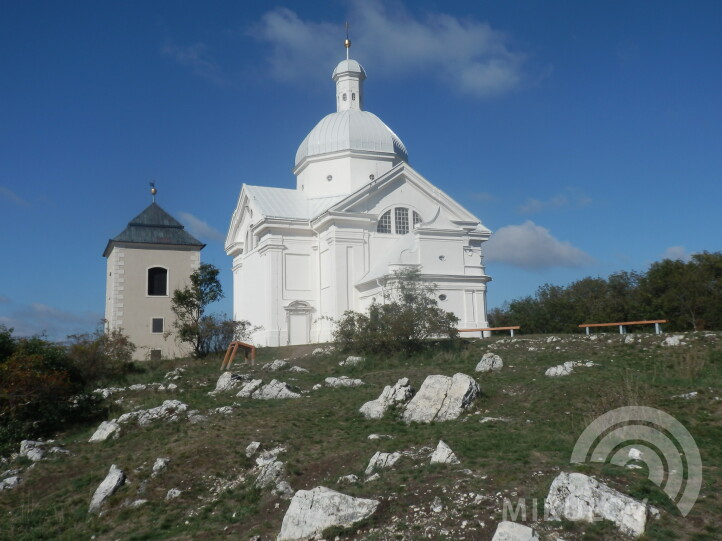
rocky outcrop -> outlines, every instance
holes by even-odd
[[[595,363],[588,361],[568,361],[562,364],[552,367],[546,370],[545,375],[549,377],[557,377],[570,375],[576,367],[590,367],[595,366]]]
[[[314,537],[330,527],[348,527],[372,515],[379,505],[379,501],[368,499],[356,498],[334,491],[325,487],[317,487],[309,491],[303,490],[296,492],[284,517],[280,533],[277,537],[277,541],[289,541],[306,540]]]
[[[99,513],[105,500],[117,491],[117,489],[125,483],[126,477],[124,472],[114,464],[112,464],[106,477],[97,488],[91,500],[89,508],[89,513]]]
[[[215,389],[208,394],[212,395],[233,390],[242,386],[252,378],[247,375],[235,374],[228,371],[222,374],[217,381]]]
[[[346,359],[339,362],[339,366],[356,366],[364,362],[365,361],[365,357],[355,356],[348,356]]]
[[[107,440],[108,438],[117,439],[121,432],[121,428],[115,419],[108,421],[103,421],[96,430],[89,440],[89,442],[101,442]]]
[[[440,375],[431,375],[426,378],[419,391],[408,404],[403,414],[404,422],[420,422],[429,423],[433,421],[446,421],[456,419],[476,398],[480,393],[480,388],[474,379],[464,374],[458,373],[451,377]]]
[[[263,383],[261,379],[253,379],[245,384],[241,389],[236,395],[238,397],[247,398],[251,397],[253,393],[261,387]]]
[[[527,526],[508,521],[501,521],[498,525],[494,535],[491,541],[539,541],[539,537],[533,529]]]
[[[300,398],[301,396],[294,388],[283,382],[274,379],[267,384],[262,386],[251,395],[252,398],[257,399],[269,400],[272,399],[287,399]]]
[[[119,424],[123,424],[136,421],[139,426],[147,426],[159,420],[172,421],[176,421],[185,417],[185,412],[189,409],[187,405],[177,400],[165,400],[161,406],[145,410],[138,410],[134,412],[127,413],[119,417],[117,421]]]
[[[391,453],[376,452],[371,459],[365,471],[365,475],[371,475],[376,470],[390,468],[402,457],[402,454],[397,452]]]
[[[353,379],[346,376],[342,376],[340,377],[327,377],[325,380],[325,385],[333,388],[350,387],[355,387],[360,386],[365,384],[361,379]]]
[[[21,457],[25,457],[34,462],[40,461],[45,457],[46,451],[46,442],[29,440],[23,440],[21,442],[19,454]]]
[[[286,370],[290,368],[290,364],[285,360],[274,360],[273,362],[263,365],[262,370],[267,371],[277,371]]]
[[[674,347],[684,345],[683,338],[684,340],[684,335],[672,335],[665,338],[661,345],[667,347]]]
[[[394,386],[386,386],[379,397],[362,405],[359,411],[368,419],[380,419],[390,407],[403,404],[409,401],[413,396],[415,391],[409,382],[408,378],[400,378]]]
[[[441,464],[459,464],[459,460],[449,446],[444,442],[440,440],[434,452],[431,457],[430,462],[432,464],[438,463]]]
[[[493,372],[500,371],[503,367],[503,359],[498,355],[490,352],[484,354],[474,370],[477,372]]]
[[[552,520],[562,520],[592,522],[599,517],[612,522],[625,534],[635,537],[639,537],[644,533],[648,516],[659,516],[658,510],[644,503],[638,501],[584,474],[562,472],[553,480],[544,505]]]
[[[21,477],[16,475],[5,478],[0,482],[0,491],[7,490],[11,490],[15,488],[20,483]]]

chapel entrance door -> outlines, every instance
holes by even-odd
[[[286,307],[287,317],[287,326],[288,330],[287,341],[287,345],[295,345],[308,344],[310,341],[310,325],[312,308],[307,302],[301,301],[295,301]]]

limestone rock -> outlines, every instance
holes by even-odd
[[[263,365],[262,369],[265,371],[277,371],[286,370],[290,367],[289,363],[285,360],[274,360],[273,362]]]
[[[571,374],[575,368],[580,367],[590,367],[595,366],[595,363],[588,361],[568,361],[562,364],[552,367],[546,370],[545,375],[549,377],[555,377],[566,376]]]
[[[204,415],[198,410],[190,410],[187,414],[188,421],[192,424],[196,424],[203,423],[208,421],[208,416]]]
[[[391,467],[402,457],[401,453],[396,452],[390,453],[376,452],[371,459],[365,471],[365,475],[371,475],[376,469],[383,469]]]
[[[356,356],[348,356],[346,359],[339,362],[339,366],[356,366],[364,362],[365,358],[364,357]]]
[[[439,513],[444,510],[443,509],[443,505],[439,496],[435,497],[430,507],[430,510],[434,513]]]
[[[403,415],[404,422],[422,422],[429,423],[433,421],[446,421],[458,418],[462,411],[467,408],[480,393],[480,388],[476,381],[468,375],[458,373],[451,377],[440,375],[431,375],[426,378],[419,391],[407,405]]]
[[[177,400],[165,400],[161,406],[154,408],[127,413],[119,417],[117,421],[121,425],[135,420],[139,426],[147,426],[154,422],[159,420],[176,421],[182,418],[188,407],[187,405]]]
[[[285,399],[300,398],[301,396],[298,392],[287,384],[274,379],[274,380],[263,386],[252,394],[252,398],[265,400],[270,399]]]
[[[491,541],[539,541],[539,537],[533,529],[527,526],[508,521],[501,521],[498,525],[494,535]]]
[[[355,498],[332,490],[325,487],[317,487],[309,491],[303,490],[296,492],[284,517],[277,541],[286,541],[307,540],[319,534],[329,527],[348,527],[372,515],[376,510],[379,504],[378,500]]]
[[[503,366],[503,359],[498,355],[490,352],[484,354],[474,370],[477,372],[492,372],[500,371]]]
[[[179,367],[165,374],[164,379],[167,380],[175,380],[180,379],[185,371],[185,369],[180,367]]]
[[[166,502],[167,501],[178,498],[182,493],[182,491],[176,488],[171,488],[167,493],[165,497]]]
[[[673,347],[683,345],[685,344],[682,341],[684,337],[683,335],[672,335],[665,338],[661,345],[667,347]]]
[[[34,462],[40,461],[45,457],[46,449],[45,449],[47,442],[28,440],[21,441],[19,454],[21,457],[25,457]]]
[[[357,476],[353,474],[348,474],[350,475],[343,476],[338,479],[337,482],[339,485],[352,484],[357,483],[359,480],[358,476]]]
[[[359,411],[368,419],[380,419],[390,407],[408,402],[413,396],[415,391],[409,382],[408,378],[400,378],[394,386],[386,386],[379,397],[362,405]]]
[[[106,440],[109,438],[117,439],[121,432],[121,428],[114,418],[113,420],[107,421],[103,421],[96,430],[89,440],[89,442],[101,442]]]
[[[152,468],[152,477],[156,477],[162,473],[170,462],[170,458],[157,458]]]
[[[289,368],[290,373],[291,372],[300,373],[307,373],[310,372],[306,369],[299,366],[294,365]]]
[[[12,476],[4,479],[0,482],[0,491],[14,489],[20,483],[21,479],[19,476]]]
[[[124,484],[126,477],[124,472],[114,464],[112,464],[106,477],[97,488],[91,500],[89,508],[89,513],[99,513],[103,503],[109,497],[116,492],[118,488]]]
[[[257,390],[261,387],[262,383],[262,379],[255,379],[246,383],[236,395],[238,397],[249,398]]]
[[[353,379],[346,376],[337,377],[327,377],[325,380],[325,384],[330,387],[334,388],[349,387],[354,387],[364,385],[363,381],[359,379]]]
[[[658,510],[634,499],[584,474],[562,472],[553,480],[545,502],[545,506],[551,519],[589,522],[593,522],[596,517],[601,517],[614,523],[623,533],[635,537],[641,536],[644,532],[649,515],[658,515]]]
[[[434,452],[431,457],[430,463],[433,464],[437,463],[446,464],[459,464],[459,460],[449,446],[444,442],[440,440]]]
[[[261,445],[261,443],[257,441],[253,441],[246,447],[245,452],[246,456],[250,458],[252,456],[257,452]]]
[[[227,371],[221,375],[217,381],[215,389],[209,393],[211,395],[232,390],[242,386],[251,379],[248,375],[235,374],[231,372]]]

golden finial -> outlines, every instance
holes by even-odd
[[[155,197],[157,193],[157,189],[155,187],[155,182],[150,182],[151,189],[150,191],[153,197],[153,203],[155,203]]]

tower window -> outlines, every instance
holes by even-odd
[[[409,232],[409,213],[407,208],[403,207],[398,207],[394,209],[395,219],[395,228],[397,234],[405,234]]]
[[[151,323],[151,333],[155,334],[159,334],[164,332],[164,318],[152,318]]]
[[[391,211],[389,210],[384,213],[380,218],[377,227],[377,233],[391,233]]]
[[[352,93],[352,101],[355,101],[356,99],[356,94],[354,93]]]
[[[347,95],[345,92],[342,97],[342,98],[344,102],[347,101]]]
[[[155,267],[148,269],[147,292],[148,296],[167,296],[167,284],[168,270],[161,267]]]

